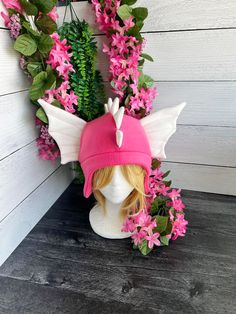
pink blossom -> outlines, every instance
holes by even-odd
[[[154,244],[158,246],[162,245],[161,244],[159,240],[158,241],[158,237],[161,235],[159,233],[156,233],[149,235],[144,238],[148,241],[148,246],[151,250],[153,248]]]
[[[55,23],[59,17],[59,15],[58,15],[56,6],[47,14],[50,18],[51,16],[51,18]]]
[[[157,193],[162,194],[160,195],[167,196],[168,194],[169,189],[170,191],[170,187],[167,187],[164,183],[160,182],[156,187],[156,189]]]
[[[175,190],[177,189],[172,189],[171,192],[168,193],[168,196],[173,200],[179,197],[180,197],[180,195],[181,189]]]
[[[18,12],[21,13],[22,13],[23,9],[21,6],[20,2],[17,0],[2,0],[3,3],[7,10],[8,9],[13,9]]]
[[[188,223],[189,222],[184,219],[184,214],[181,214],[177,213],[176,216],[177,217],[173,224],[172,235],[172,240],[176,240],[179,236],[184,236],[186,232],[186,226]]]
[[[146,234],[143,230],[141,230],[137,232],[132,235],[131,236],[132,240],[133,238],[134,243],[136,246],[143,243],[144,238],[145,240]]]
[[[133,231],[137,228],[136,227],[134,223],[133,220],[128,217],[127,217],[124,222],[123,226],[121,230],[123,232],[135,232]]]
[[[174,199],[172,200],[174,201],[170,202],[170,206],[172,207],[177,211],[182,211],[185,207],[185,206],[182,201],[181,199]]]
[[[3,12],[0,12],[1,15],[4,20],[4,23],[7,28],[10,28],[10,19],[8,14],[6,14],[2,11]]]
[[[37,145],[39,148],[38,152],[41,159],[48,160],[54,160],[58,157],[60,156],[60,152],[53,138],[49,135],[48,130],[48,125],[42,125],[40,129],[40,133],[41,133],[39,137],[36,141]]]

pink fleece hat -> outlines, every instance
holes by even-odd
[[[80,141],[80,149],[78,157],[85,177],[84,192],[84,196],[87,198],[92,194],[92,184],[93,174],[99,169],[109,166],[131,164],[135,164],[143,166],[146,171],[145,181],[144,184],[146,194],[149,190],[149,174],[150,176],[152,158],[151,151],[148,139],[144,129],[139,120],[129,116],[124,115],[122,119],[121,124],[118,128],[112,113],[108,112],[102,116],[87,123],[83,129]],[[117,131],[118,133],[119,140],[117,140]]]

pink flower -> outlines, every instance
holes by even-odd
[[[7,10],[8,9],[13,9],[20,13],[22,13],[23,9],[21,6],[20,2],[17,0],[2,0],[3,3]]]
[[[141,231],[135,233],[130,237],[133,239],[134,243],[136,246],[143,243],[144,238],[145,240],[146,234],[143,230],[139,230]]]
[[[135,232],[133,231],[137,228],[136,227],[132,219],[133,218],[126,218],[122,228],[121,231],[126,232]]]
[[[148,241],[148,246],[151,250],[153,248],[154,244],[158,246],[162,245],[161,244],[159,240],[158,241],[158,237],[161,235],[159,233],[156,233],[149,235],[144,238]]]
[[[175,190],[177,189],[172,189],[171,192],[168,193],[168,196],[173,200],[174,200],[179,197],[180,197],[180,193],[181,189]]]
[[[177,211],[183,211],[181,210],[185,208],[185,206],[182,201],[181,199],[174,199],[171,203],[171,207],[172,207]]]
[[[50,18],[51,16],[51,18],[55,23],[59,17],[59,16],[57,12],[56,6],[47,14]]]
[[[156,186],[156,189],[157,193],[162,194],[160,195],[167,196],[168,194],[169,189],[170,191],[170,187],[168,187],[163,183],[162,182],[160,183]]]
[[[188,221],[184,219],[184,214],[181,214],[177,213],[176,216],[177,217],[173,224],[172,233],[172,240],[176,240],[179,236],[184,236],[186,232],[186,226],[188,223]]]
[[[4,20],[4,23],[7,28],[10,28],[10,19],[8,14],[6,14],[2,11],[3,12],[0,12],[1,15]]]

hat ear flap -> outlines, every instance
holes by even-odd
[[[156,112],[147,116],[140,120],[141,123],[148,137],[153,158],[166,159],[165,150],[165,146],[170,137],[175,133],[176,129],[176,125],[177,119],[181,111],[182,111],[186,104],[185,101],[177,106],[163,109]]]
[[[87,122],[80,118],[66,111],[46,102],[46,101],[42,99],[38,99],[39,104],[43,107],[44,110],[47,115],[49,121],[49,125],[48,132],[53,138],[56,142],[60,150],[61,158],[61,164],[65,164],[71,161],[77,161],[80,147],[80,139],[83,129]]]

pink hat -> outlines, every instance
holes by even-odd
[[[92,192],[92,180],[94,172],[99,169],[109,166],[131,164],[135,164],[143,166],[146,171],[145,182],[144,181],[146,194],[149,190],[149,178],[152,160],[151,151],[147,136],[139,120],[129,116],[125,115],[122,118],[121,124],[118,131],[116,122],[112,113],[109,112],[104,115],[86,124],[82,132],[80,142],[80,149],[78,159],[80,162],[85,177],[84,192],[84,197],[89,197]],[[120,142],[120,148],[116,139],[118,134],[121,134],[122,139]]]
[[[150,174],[152,157],[162,159],[166,158],[164,149],[167,142],[170,137],[176,130],[176,122],[179,115],[186,103],[182,103],[177,106],[160,110],[139,120],[124,114],[124,107],[119,107],[119,99],[116,97],[113,103],[111,98],[105,106],[106,114],[90,122],[87,122],[80,118],[64,110],[50,104],[42,99],[37,99],[47,114],[49,121],[48,133],[55,139],[60,149],[61,157],[61,164],[65,164],[71,161],[75,161],[79,160],[85,176],[84,196],[89,197],[92,192],[92,179],[95,171],[104,167],[108,166],[130,164],[137,164],[143,166],[146,171],[145,182],[145,192],[148,193],[149,189],[148,179]]]

